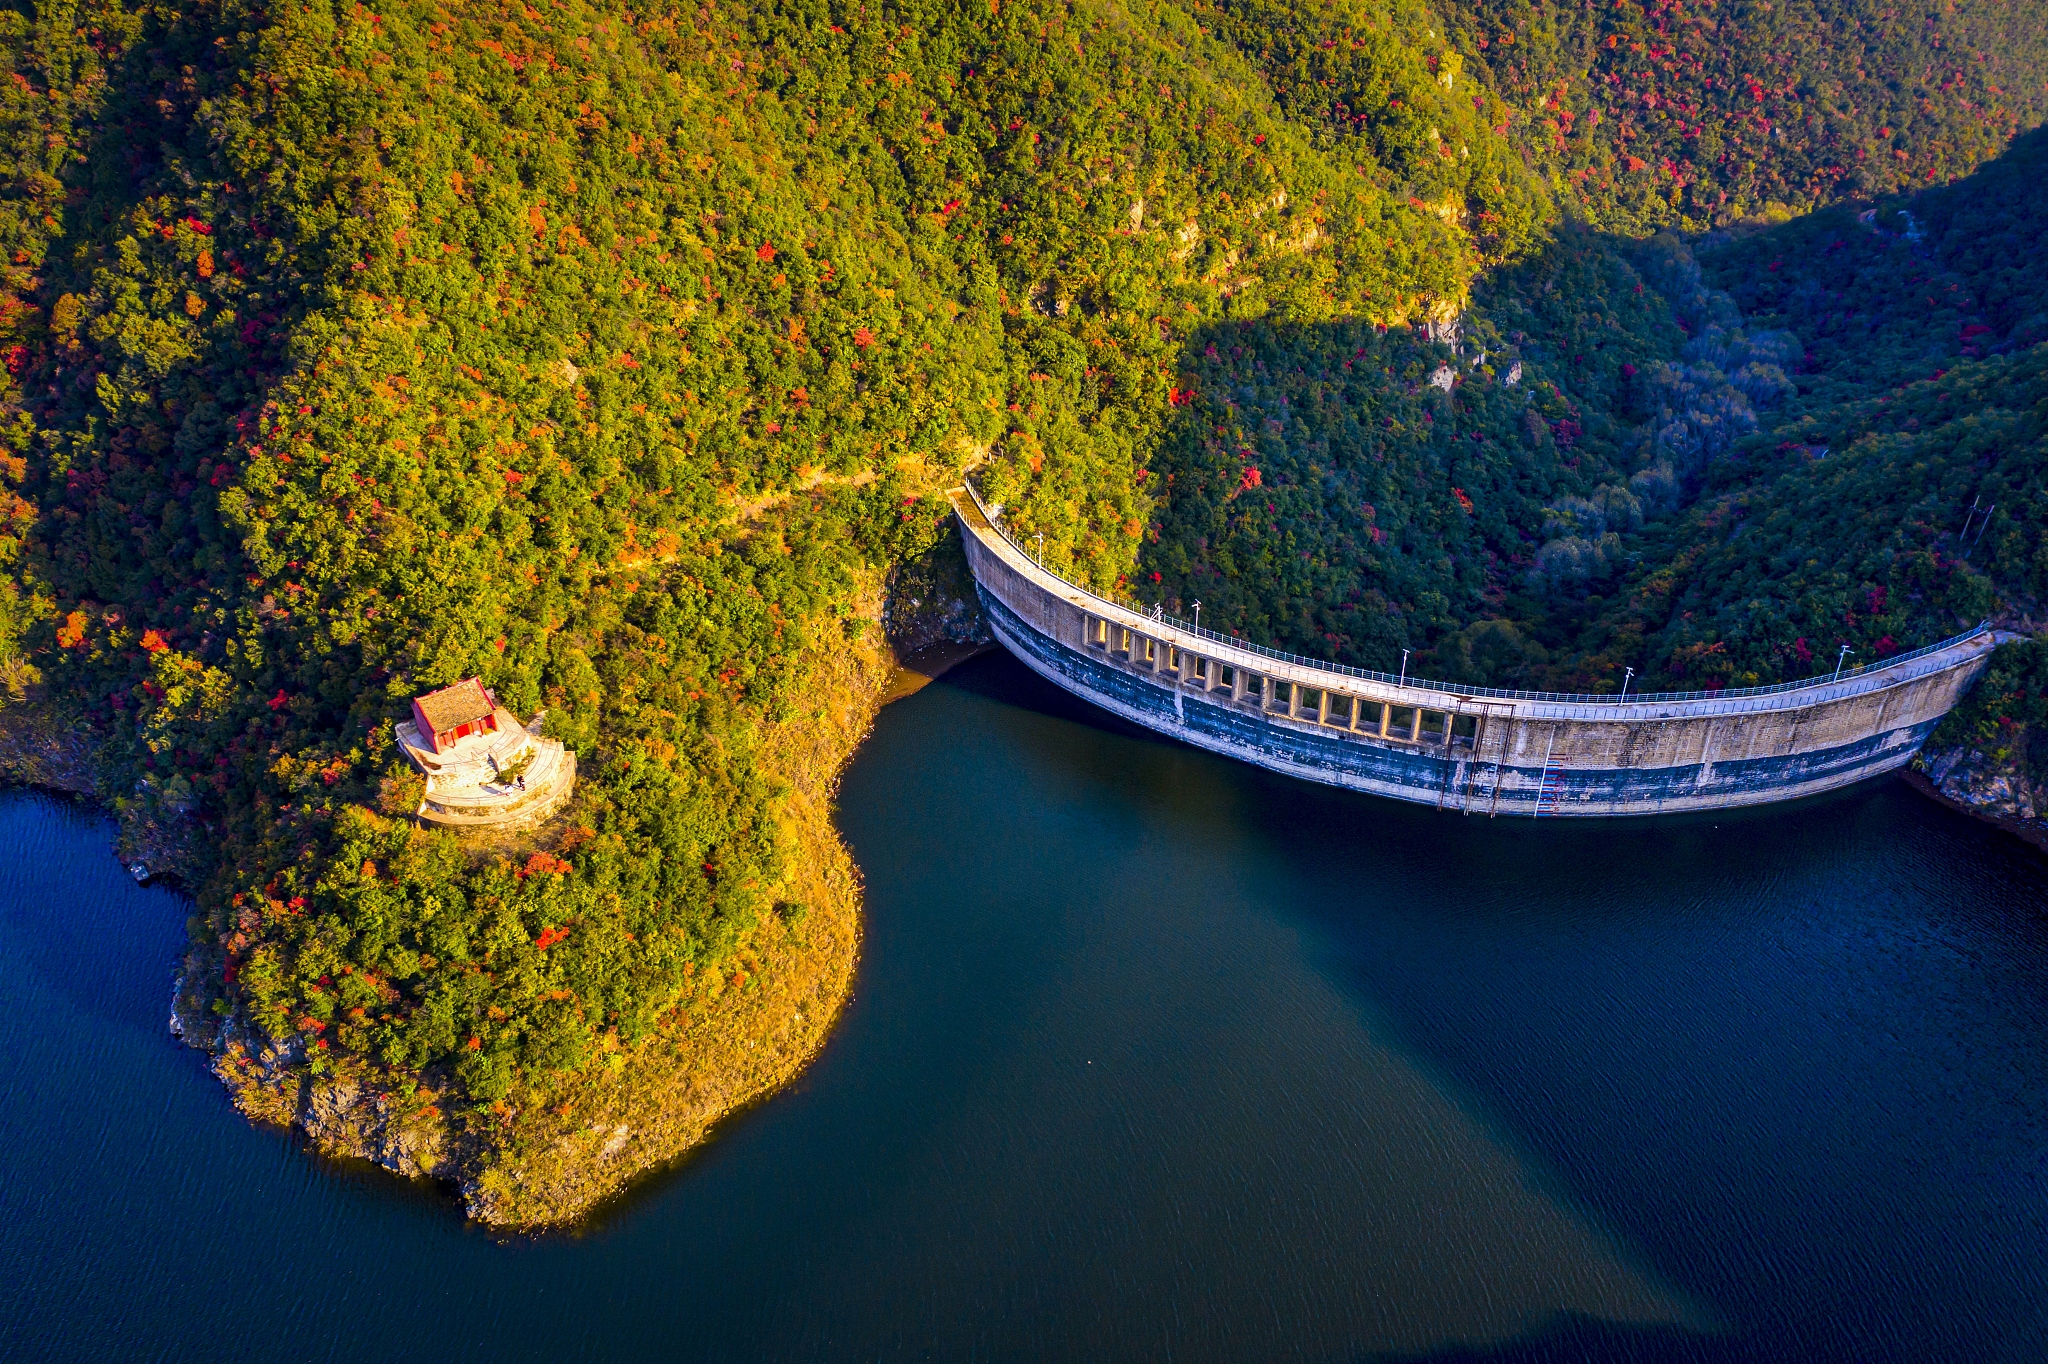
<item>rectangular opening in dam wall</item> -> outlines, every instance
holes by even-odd
[[[1081,637],[1086,647],[1145,672],[1170,675],[1177,684],[1229,702],[1327,730],[1406,743],[1431,744],[1470,749],[1477,745],[1480,717],[1397,705],[1247,671],[1205,655],[1186,651],[1170,641],[1156,639],[1094,614],[1082,613]]]
[[[1247,671],[1139,632],[1100,615],[1082,611],[1079,634],[1085,648],[1135,670],[1151,673],[1214,698],[1327,731],[1409,744],[1442,745],[1450,749],[1473,749],[1478,741],[1480,717],[1441,710],[1401,706]]]

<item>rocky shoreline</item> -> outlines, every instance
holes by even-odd
[[[1964,745],[1936,750],[1923,750],[1902,776],[1910,788],[1952,809],[2001,829],[2048,855],[2048,820],[2042,817],[2048,810],[2048,793],[2028,778],[2023,764],[2011,757],[2001,763],[1982,751]]]

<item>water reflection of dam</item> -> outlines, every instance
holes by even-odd
[[[970,563],[990,625],[1006,648],[1049,681],[1124,718],[1198,746],[1309,780],[1471,813],[1622,815],[1741,806],[1816,794],[1903,766],[1981,671],[1996,640],[1987,627],[1834,679],[1756,689],[1619,697],[1515,692],[1393,677],[1284,655],[1102,598],[1041,567],[993,522],[974,491],[963,488],[954,498]]]

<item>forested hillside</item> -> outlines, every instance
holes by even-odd
[[[1830,667],[1843,643],[1865,662],[1944,637],[1993,612],[2034,613],[2048,588],[2040,420],[2048,280],[2037,243],[2048,221],[2048,136],[2033,132],[1969,178],[1911,196],[1833,207],[1781,225],[1744,224],[1690,242],[1560,230],[1531,258],[1491,274],[1476,290],[1461,356],[1398,332],[1354,352],[1342,331],[1261,332],[1286,358],[1261,357],[1243,374],[1209,350],[1190,365],[1211,400],[1160,461],[1176,480],[1162,500],[1152,588],[1174,603],[1203,599],[1205,618],[1305,653],[1383,669],[1412,647],[1420,671],[1457,680],[1575,690],[1616,687],[1625,668],[1670,689],[1770,683]],[[1448,393],[1424,381],[1441,364],[1457,375]],[[1263,492],[1236,486],[1256,464]]]
[[[1213,0],[1125,7],[1088,0],[767,0],[644,14],[605,4],[87,1],[0,9],[0,354],[0,674],[7,718],[89,746],[101,797],[195,849],[197,990],[215,1017],[269,1039],[300,1076],[375,1092],[513,1169],[585,1116],[562,1096],[632,1086],[648,1039],[685,1033],[708,997],[759,986],[749,935],[805,921],[785,737],[836,706],[827,660],[873,646],[889,575],[943,547],[946,489],[969,469],[1062,570],[1304,653],[1496,682],[1612,687],[1626,665],[1708,682],[1798,674],[1840,634],[1873,656],[2042,589],[2037,507],[2039,139],[1957,186],[1764,228],[1746,220],[1960,177],[2040,116],[2048,48],[2026,5],[1975,3],[1926,14],[1810,3],[1578,7]],[[482,848],[411,824],[418,779],[391,748],[408,697],[474,673],[582,755],[576,804],[528,846]],[[1964,566],[1960,518],[1970,498],[1999,505]]]
[[[1602,228],[1637,236],[1669,225],[1696,232],[1756,214],[1803,212],[1839,199],[1908,191],[1963,176],[2048,112],[2048,27],[2033,6],[1989,0],[1919,6],[1791,0],[1629,0],[1599,6],[1543,0],[1477,0],[1453,10],[1452,31],[1514,110],[1509,133],[1534,163],[1545,167],[1560,197]]]
[[[1865,209],[1835,208],[1802,221],[1735,236],[1702,252],[1705,273],[1757,322],[1784,327],[1802,339],[1795,393],[1716,478],[1720,489],[1651,556],[1658,566],[1632,581],[1625,612],[1654,636],[1651,655],[1698,659],[1701,676],[1797,676],[1808,652],[1847,643],[1866,661],[1914,646],[1987,614],[2037,620],[2048,589],[2048,346],[2048,267],[2036,246],[2048,223],[2048,137],[2036,131],[1967,181]]]
[[[1128,570],[1151,502],[1143,471],[1175,406],[1186,339],[1229,318],[1410,320],[1456,313],[1473,272],[1550,212],[1509,159],[1469,187],[1326,155],[1277,108],[1250,65],[1180,15],[977,2],[879,10],[762,6],[648,18],[596,6],[92,6],[7,13],[9,604],[3,654],[15,693],[87,728],[108,794],[151,822],[192,822],[217,862],[199,891],[214,1013],[289,1043],[304,1072],[414,1092],[404,1077],[449,1067],[475,1110],[420,1106],[509,1151],[555,1087],[687,1020],[765,916],[799,924],[782,778],[762,765],[763,728],[802,719],[816,703],[814,661],[874,627],[873,595],[888,566],[931,545],[957,471],[991,452],[1060,560],[1106,583]],[[473,673],[584,755],[577,802],[533,856],[479,852],[410,825],[418,781],[393,753],[390,726],[413,694]],[[1476,238],[1441,195],[1470,188],[1517,228]],[[1434,50],[1387,40],[1388,69],[1429,89]]]
[[[1481,311],[1463,358],[1405,328],[1388,331],[1366,324],[1244,324],[1218,329],[1190,359],[1193,407],[1160,462],[1173,481],[1162,491],[1160,535],[1141,560],[1176,599],[1202,599],[1210,618],[1248,637],[1351,663],[1380,664],[1475,619],[1500,615],[1505,597],[1536,562],[1545,523],[1558,520],[1598,538],[1621,498],[1667,496],[1662,471],[1651,469],[1626,492],[1633,467],[1621,420],[1644,367],[1675,351],[1679,335],[1668,307],[1625,263],[1580,235],[1565,235],[1539,257],[1487,285],[1515,297],[1513,308]],[[1533,327],[1559,352],[1556,383],[1534,364]],[[1531,356],[1515,385],[1506,381],[1523,353]]]

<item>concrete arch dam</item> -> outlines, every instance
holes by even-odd
[[[1725,808],[1793,799],[1838,788],[1903,766],[1981,672],[1998,638],[1989,627],[1835,678],[1768,688],[1621,697],[1513,692],[1389,676],[1284,655],[1103,598],[1043,568],[1002,530],[970,487],[952,496],[981,603],[996,638],[1029,667],[1059,687],[1144,727],[1262,767],[1317,782],[1470,813],[1607,816]]]

